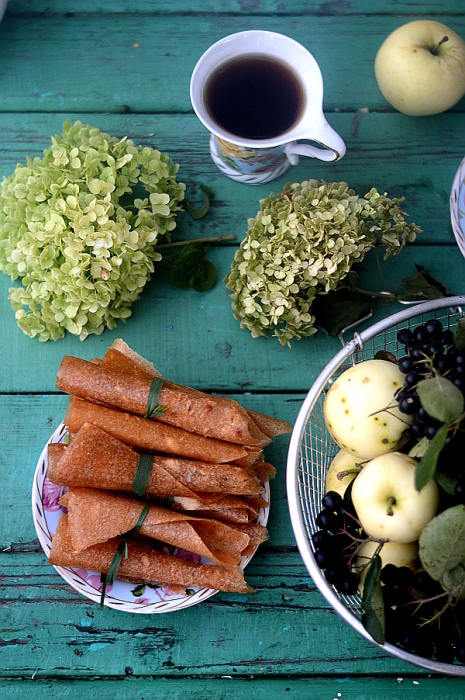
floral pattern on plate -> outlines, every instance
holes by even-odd
[[[462,254],[465,258],[465,159],[464,157],[455,176],[451,192],[450,201],[450,207],[451,223],[457,243]]]
[[[106,586],[105,606],[129,612],[144,613],[157,613],[168,612],[192,606],[214,595],[216,590],[196,587],[188,588],[185,593],[174,592],[167,586],[157,587],[120,581],[116,579],[112,586]],[[53,536],[62,513],[67,510],[59,504],[59,498],[68,489],[50,482],[47,475],[48,467],[47,449],[50,442],[64,442],[67,435],[66,426],[62,423],[55,431],[43,449],[38,462],[33,481],[32,496],[32,506],[34,522],[40,543],[47,557],[50,553]],[[96,602],[100,602],[101,588],[100,573],[83,569],[54,566],[56,570],[74,589]],[[181,549],[164,547],[163,551],[199,564],[203,558]],[[258,524],[266,525],[270,507],[260,510]],[[253,555],[242,558],[241,567],[245,568]],[[265,487],[267,500],[269,501],[269,483]]]

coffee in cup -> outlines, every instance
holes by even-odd
[[[329,161],[341,158],[345,152],[345,144],[325,119],[322,111],[323,83],[320,70],[313,56],[302,46],[293,40],[277,33],[264,31],[247,31],[225,37],[207,50],[197,63],[191,78],[191,99],[196,114],[211,133],[210,150],[213,160],[223,173],[236,180],[256,184],[273,180],[299,161],[298,155],[303,155]],[[305,139],[321,144],[321,149],[305,143],[296,143],[296,139]]]

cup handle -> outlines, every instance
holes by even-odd
[[[322,145],[322,149],[317,148],[304,143],[294,142],[290,142],[284,146],[284,150],[291,165],[297,165],[299,161],[299,155],[315,158],[325,161],[336,161],[342,158],[347,150],[344,142],[340,136],[334,130],[323,117],[322,121],[318,126],[316,130],[312,130],[312,134],[306,138]]]

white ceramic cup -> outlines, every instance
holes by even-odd
[[[254,30],[241,32],[227,36],[210,47],[201,57],[195,67],[191,78],[190,91],[192,105],[199,119],[210,132],[210,150],[213,161],[224,174],[235,180],[251,184],[257,184],[267,182],[283,174],[290,166],[298,163],[300,155],[327,161],[336,161],[343,157],[347,148],[340,136],[333,130],[324,117],[322,105],[323,99],[323,80],[318,64],[308,50],[291,38],[271,31]],[[205,87],[210,76],[218,67],[236,57],[249,56],[254,54],[269,57],[288,65],[299,80],[303,91],[304,103],[299,116],[289,129],[275,137],[264,139],[249,139],[234,134],[226,130],[212,118],[205,104]],[[318,143],[321,148],[297,141],[304,139]]]

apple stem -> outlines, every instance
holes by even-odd
[[[431,49],[431,53],[434,55],[437,55],[437,52],[440,46],[445,43],[449,40],[449,37],[448,36],[444,36],[441,40],[436,46]]]
[[[393,508],[396,502],[396,499],[392,496],[388,498],[387,505],[388,506],[387,509],[386,514],[389,516],[393,516],[394,513]]]

